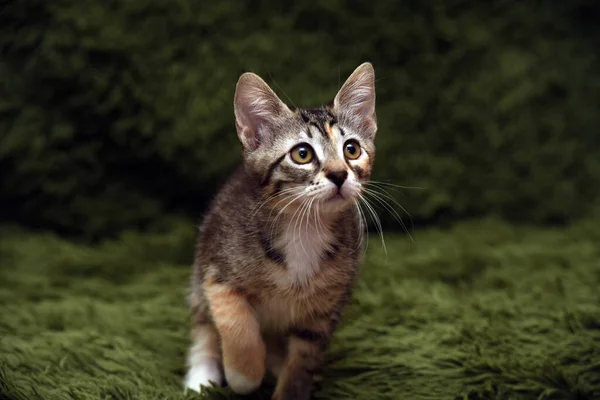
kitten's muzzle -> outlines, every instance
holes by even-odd
[[[336,171],[331,171],[326,174],[326,177],[337,186],[338,190],[339,190],[346,180],[348,176],[348,172],[345,170],[338,170]]]

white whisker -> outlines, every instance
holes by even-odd
[[[302,249],[304,253],[307,257],[308,259],[309,255],[308,252],[307,252],[303,242],[302,237],[303,232],[302,232],[304,220],[304,217],[308,208],[310,199],[307,198],[303,204],[302,210],[300,215],[299,218],[298,230],[300,235],[299,241]]]
[[[353,200],[355,206],[357,210],[359,219],[359,225],[360,235],[358,243],[353,251],[354,252],[360,249],[366,237],[366,241],[367,243],[364,250],[366,251],[368,247],[368,233],[366,232],[367,228],[367,224],[363,213],[357,200]]]
[[[303,211],[308,200],[308,198],[304,198],[301,204],[294,213],[288,225],[287,231],[292,225],[292,239],[294,247],[296,247],[298,242],[296,240],[296,228],[298,224],[299,219],[296,219],[296,215],[301,216],[303,215]],[[308,255],[302,241],[302,237],[300,237],[300,244],[306,256],[308,257]],[[301,235],[301,228],[300,226],[299,231]]]
[[[365,197],[361,194],[359,194],[360,199],[362,200],[370,214],[375,224],[380,236],[382,241],[382,245],[387,259],[387,250],[383,234],[383,230],[381,224],[381,223],[377,214],[371,205]]]
[[[320,228],[323,228],[323,224],[320,217],[321,217],[319,210],[319,203],[317,200],[314,211],[314,215],[315,229],[316,229],[319,240],[324,247],[327,247],[327,243],[324,241],[322,237]],[[313,198],[311,203],[311,207],[313,206],[312,205],[315,200],[315,198]]]
[[[406,225],[396,210],[388,203],[383,195],[374,191],[370,189],[365,188],[365,194],[371,195],[372,197],[388,211],[389,211],[392,215],[400,224],[405,232],[409,237],[414,244],[414,241]],[[412,222],[412,217],[411,220]]]
[[[292,198],[278,213],[274,219],[272,220],[269,232],[269,235],[271,235],[273,231],[276,227],[277,222],[283,213],[287,208],[290,205],[303,196],[304,196],[304,193],[300,193]],[[275,208],[274,206],[269,215],[270,218],[271,213]]]
[[[267,195],[263,195],[259,200],[254,208],[248,218],[253,218],[264,205],[278,197],[284,196],[284,195],[288,194],[302,190],[301,188],[294,187],[292,188],[287,188],[276,193],[270,196],[263,201],[261,200]]]
[[[390,194],[384,189],[382,188],[377,188],[383,192],[379,192],[377,193],[391,201],[401,209],[410,218],[412,227],[414,230],[414,223],[412,215]]]
[[[426,188],[414,186],[405,186],[394,184],[388,182],[382,181],[378,181],[370,180],[370,181],[362,183],[364,185],[384,185],[401,189],[409,189],[420,190],[427,190]]]

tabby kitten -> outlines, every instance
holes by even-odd
[[[377,129],[375,106],[374,70],[370,63],[364,63],[354,71],[338,92],[332,104],[317,108],[290,110],[260,77],[251,73],[242,74],[236,86],[234,105],[237,134],[243,146],[243,166],[224,184],[201,224],[191,285],[191,305],[194,315],[191,346],[188,357],[189,370],[184,383],[187,388],[198,391],[204,386],[227,383],[237,394],[247,394],[258,388],[268,368],[278,379],[273,399],[302,400],[310,398],[314,371],[322,364],[323,355],[351,293],[365,234],[358,203],[364,183],[369,179],[375,154],[374,141]]]

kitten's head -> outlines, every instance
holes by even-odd
[[[360,196],[363,184],[369,179],[375,154],[374,141],[377,129],[375,106],[374,70],[370,63],[364,63],[355,70],[341,88],[330,105],[318,108],[292,110],[282,102],[269,86],[257,75],[250,73],[243,74],[237,84],[234,105],[238,137],[244,146],[244,161],[246,170],[260,181],[265,196],[269,196],[280,206],[304,204],[325,213],[337,212],[353,204]]]

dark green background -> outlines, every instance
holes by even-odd
[[[179,212],[197,220],[218,185],[239,161],[239,146],[234,127],[232,99],[238,74],[250,70],[262,75],[287,102],[305,106],[329,102],[346,76],[363,61],[373,61],[377,75],[379,131],[375,179],[426,189],[393,193],[418,224],[491,214],[528,223],[562,222],[586,215],[598,202],[600,191],[600,63],[599,6],[591,1],[552,2],[382,1],[298,1],[288,4],[278,1],[220,2],[146,0],[106,1],[21,0],[4,3],[0,12],[0,207],[3,220],[90,238],[111,236],[125,228],[152,228],[166,216]]]
[[[600,1],[294,1],[115,0],[0,0],[0,400],[185,399],[239,399],[226,387],[200,397],[182,391],[191,316],[186,302],[197,222],[214,192],[241,159],[235,130],[232,99],[239,74],[250,70],[262,75],[287,102],[307,107],[329,102],[345,78],[363,61],[372,61],[376,69],[379,129],[375,179],[425,189],[388,190],[424,229],[412,230],[412,242],[392,216],[381,209],[385,243],[372,233],[363,267],[340,330],[335,335],[314,395],[316,399],[596,400],[600,398],[600,80]],[[249,399],[270,399],[272,381],[267,383]]]

